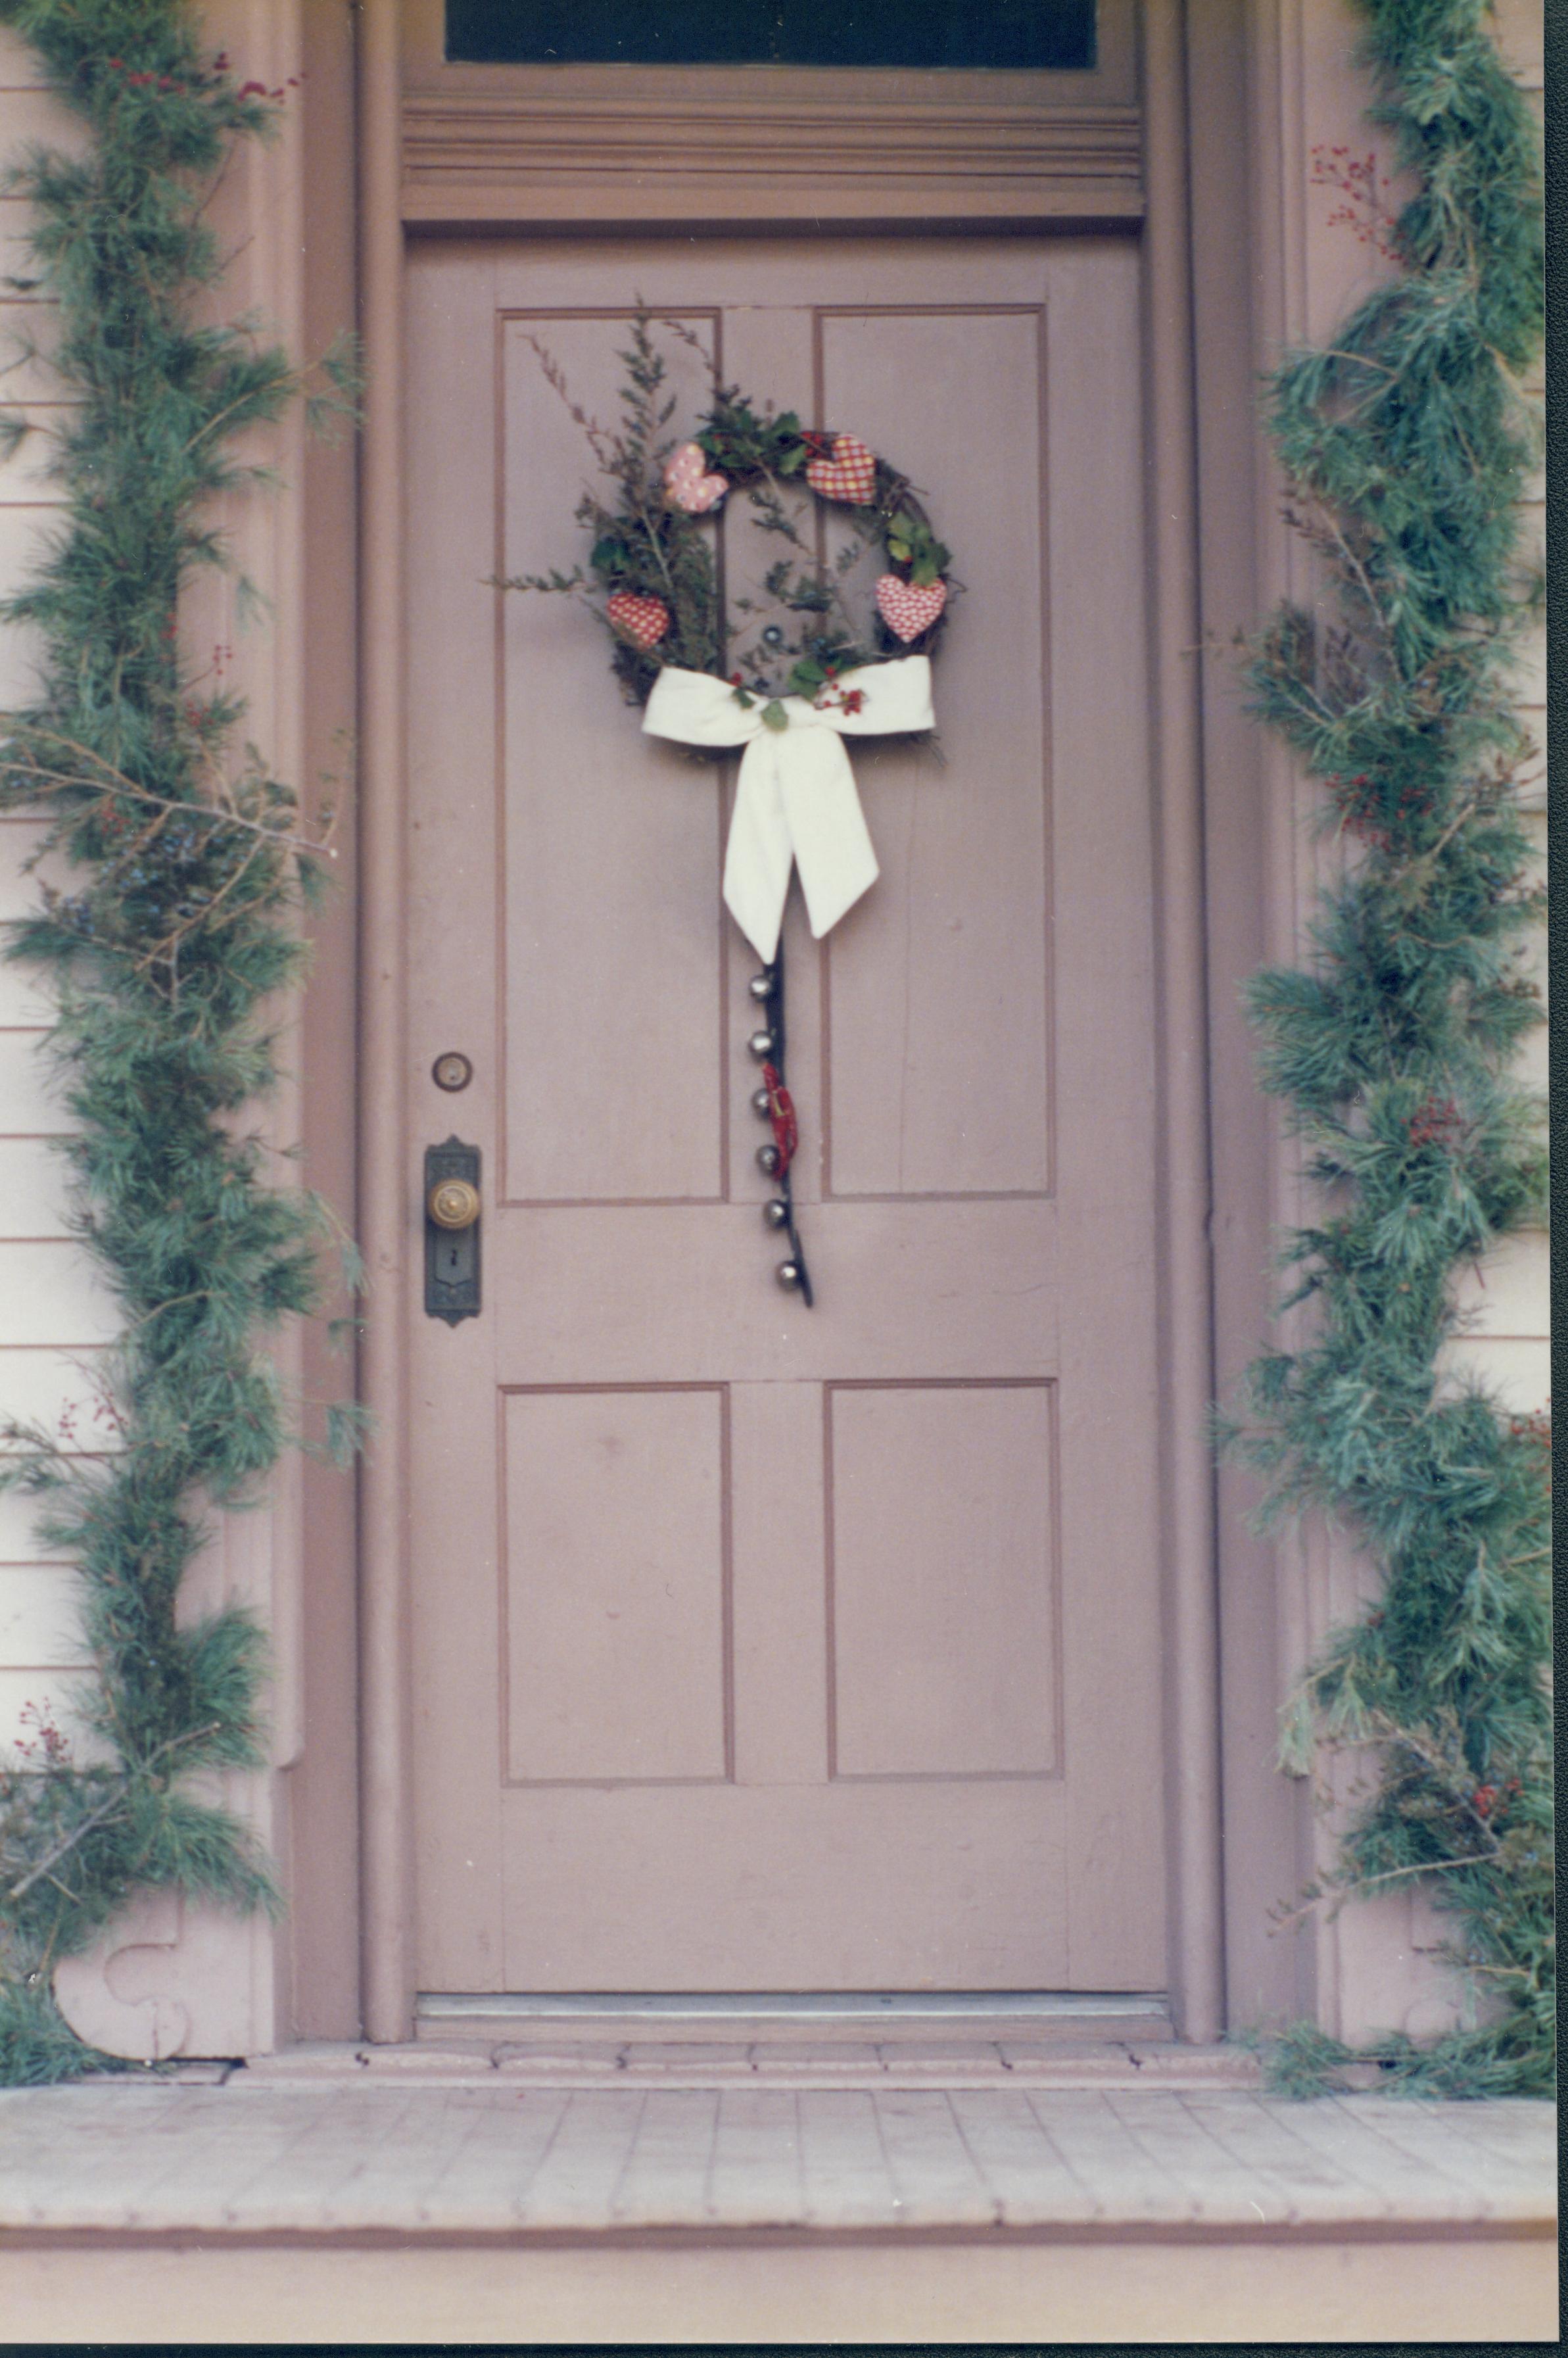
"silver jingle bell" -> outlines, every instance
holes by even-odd
[[[776,1274],[779,1284],[786,1290],[796,1290],[801,1284],[801,1272],[799,1265],[792,1260],[786,1260],[778,1265]]]
[[[749,994],[757,1001],[763,1002],[773,996],[775,989],[775,979],[772,970],[764,970],[752,976],[748,982]]]
[[[782,1198],[773,1198],[763,1206],[763,1217],[765,1224],[769,1228],[779,1229],[786,1227],[789,1217],[789,1205]]]
[[[767,1119],[770,1113],[772,1101],[768,1089],[764,1087],[753,1092],[750,1100],[752,1111],[761,1118]]]
[[[776,1144],[770,1142],[757,1149],[756,1159],[759,1168],[769,1177],[776,1174],[780,1166],[780,1153]]]
[[[748,1041],[748,1049],[752,1057],[760,1062],[772,1056],[774,1045],[773,1036],[771,1031],[764,1029],[752,1033]]]

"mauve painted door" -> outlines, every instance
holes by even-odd
[[[413,1518],[420,1986],[429,1990],[1148,1989],[1163,1985],[1152,1258],[1151,838],[1144,692],[1137,257],[1130,241],[959,239],[416,245],[409,314],[412,1198],[423,1146],[455,1130],[484,1153],[483,1315],[452,1329],[415,1311]],[[852,749],[881,878],[820,947],[789,910],[790,1076],[803,1116],[796,1195],[818,1306],[783,1294],[762,1220],[745,980],[757,963],[719,899],[730,770],[644,738],[609,676],[601,634],[572,600],[496,595],[486,578],[577,559],[573,508],[591,462],[535,349],[543,342],[590,411],[613,418],[626,318],[636,297],[684,321],[728,382],[872,443],[918,483],[966,587],[935,669],[943,761],[895,741]],[[757,540],[739,503],[725,523],[731,595]],[[443,1096],[427,1075],[445,1049],[472,1058],[472,1086]],[[705,361],[681,345],[679,372],[696,413]]]

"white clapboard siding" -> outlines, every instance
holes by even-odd
[[[70,1567],[53,1564],[0,1564],[0,1660],[23,1662],[54,1670],[80,1665],[83,1650],[80,1613],[80,1578]]]
[[[42,1050],[42,1035],[33,1028],[6,1029],[0,1024],[0,1120],[7,1135],[29,1139],[63,1131],[69,1125],[61,1102],[62,1079]]]
[[[36,1502],[16,1492],[0,1492],[0,1563],[12,1570],[49,1564],[49,1551],[38,1544],[36,1533],[38,1509]]]
[[[115,1428],[100,1403],[94,1370],[102,1356],[101,1347],[0,1345],[0,1427],[14,1422],[31,1425],[50,1435],[69,1454],[101,1455],[115,1446]]]
[[[1511,1237],[1486,1260],[1480,1271],[1462,1272],[1455,1297],[1468,1330],[1444,1352],[1444,1368],[1478,1375],[1517,1413],[1544,1408],[1550,1396],[1549,1276],[1545,1235]],[[1545,876],[1545,810],[1546,667],[1544,630],[1530,632],[1520,648],[1515,675],[1519,712],[1539,751],[1530,761],[1521,796],[1537,846],[1537,881]],[[1543,0],[1496,0],[1495,27],[1505,58],[1525,86],[1537,94],[1543,89]],[[1530,484],[1519,509],[1525,526],[1524,555],[1537,554],[1544,546],[1544,480],[1539,477]],[[1545,1025],[1532,1033],[1520,1057],[1519,1073],[1530,1087],[1544,1090],[1547,1076]],[[1532,975],[1544,990],[1546,973],[1544,928],[1541,929]],[[1543,388],[1542,363],[1538,361],[1529,381],[1534,391]]]
[[[69,1173],[62,1156],[49,1138],[22,1135],[0,1135],[0,1239],[57,1238],[67,1233]]]
[[[14,1764],[17,1758],[12,1747],[20,1743],[38,1746],[40,1716],[55,1725],[69,1739],[70,1759],[83,1766],[112,1758],[106,1747],[92,1738],[83,1725],[82,1712],[91,1693],[93,1673],[90,1670],[31,1666],[0,1669],[0,1757]]]
[[[1504,55],[1515,74],[1528,89],[1539,92],[1544,85],[1544,14],[1543,0],[1493,0],[1497,34]]]
[[[41,977],[0,963],[0,1418],[39,1423],[77,1450],[101,1452],[114,1445],[114,1433],[93,1394],[92,1364],[117,1323],[113,1304],[85,1255],[63,1238],[66,1171],[46,1139],[66,1126],[55,1082],[38,1047],[54,1010]],[[20,586],[59,514],[58,490],[47,474],[52,427],[69,412],[45,357],[53,326],[52,308],[6,281],[32,275],[25,243],[27,207],[15,196],[0,199],[0,409],[26,414],[30,430],[0,470],[0,595]],[[38,1735],[28,1713],[42,1711],[70,1734],[86,1682],[74,1608],[76,1578],[69,1567],[47,1563],[29,1499],[0,1494],[0,1758],[16,1739]],[[0,165],[18,159],[33,143],[80,149],[86,135],[40,92],[31,53],[10,28],[0,28]],[[15,817],[0,821],[0,919],[15,918],[34,903],[38,882],[23,866],[37,839],[36,826]],[[33,692],[38,645],[30,632],[0,627],[0,708],[27,701]]]
[[[121,1323],[119,1312],[92,1260],[74,1244],[61,1239],[0,1240],[0,1301],[5,1303],[5,1329],[9,1344],[27,1348],[66,1344],[75,1347],[100,1347],[113,1339]]]
[[[1457,1301],[1466,1335],[1488,1338],[1530,1339],[1540,1334],[1540,1313],[1549,1282],[1548,1240],[1543,1231],[1532,1231],[1508,1237],[1479,1266],[1472,1265],[1462,1276],[1457,1291]]]
[[[8,591],[19,586],[31,570],[44,536],[59,522],[59,502],[38,500],[32,503],[0,503],[0,589]],[[0,627],[0,710],[26,704],[34,694],[40,644],[38,633],[29,626],[11,622]],[[8,903],[15,895],[8,892],[4,896]]]

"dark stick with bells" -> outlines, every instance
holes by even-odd
[[[762,1085],[752,1096],[752,1104],[760,1118],[771,1122],[773,1140],[757,1150],[758,1167],[776,1183],[777,1193],[764,1206],[764,1219],[769,1227],[784,1234],[790,1257],[777,1266],[777,1280],[787,1290],[798,1292],[806,1308],[813,1305],[813,1290],[795,1224],[790,1168],[798,1138],[793,1103],[784,1079],[786,1044],[784,946],[781,938],[772,965],[752,978],[747,989],[765,1017],[765,1027],[752,1033],[747,1046],[762,1066]]]

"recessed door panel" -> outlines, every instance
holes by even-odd
[[[830,1545],[834,1775],[845,1777],[1043,1776],[1056,1772],[1056,1597],[1051,1388],[1045,1384],[829,1388],[830,1466],[826,1488]]]
[[[722,780],[713,765],[642,740],[607,673],[605,635],[575,596],[541,594],[503,600],[500,693],[495,710],[504,782],[501,813],[505,1031],[505,1189],[512,1200],[716,1199],[720,1190],[724,1102],[715,1059],[723,1010],[719,893]],[[495,319],[503,415],[497,454],[503,575],[547,571],[556,554],[569,573],[584,541],[571,516],[581,490],[614,500],[571,409],[612,424],[619,415],[625,319],[506,311]],[[705,352],[669,337],[670,388],[694,410],[712,383],[715,321],[700,316],[682,321]]]
[[[822,412],[830,420],[877,419],[879,441],[910,476],[953,556],[958,593],[935,670],[936,744],[927,751],[880,746],[863,769],[887,891],[871,896],[830,940],[830,1184],[834,1195],[1037,1193],[1049,1189],[1048,650],[1044,626],[1048,515],[1045,429],[1047,319],[1044,307],[827,312],[818,324]]]
[[[660,1781],[724,1778],[729,1768],[730,1671],[727,1513],[727,1401],[719,1388],[504,1394],[503,1464],[505,1500],[504,1616],[509,1782]]]

